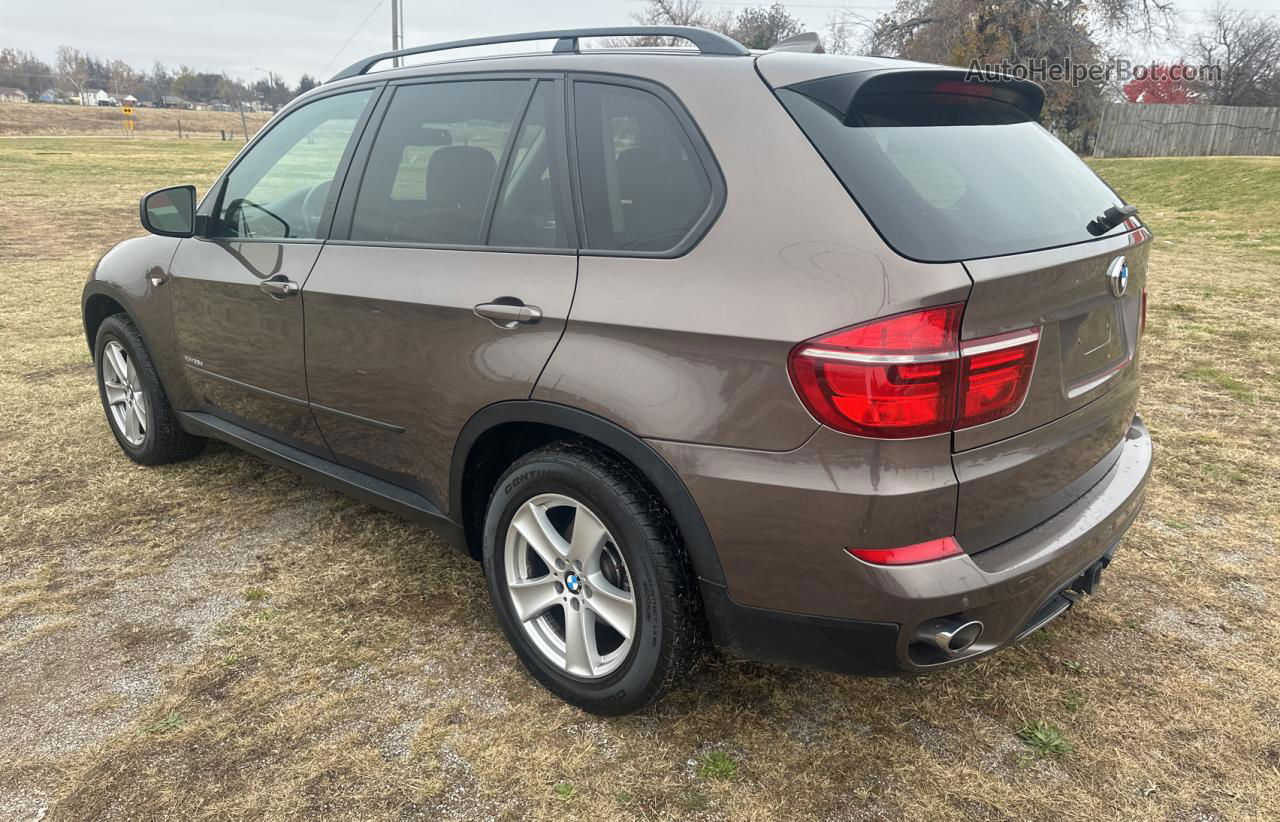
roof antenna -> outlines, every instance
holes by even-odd
[[[768,51],[787,51],[803,53],[815,53],[820,54],[825,53],[818,32],[805,32],[784,39],[770,47]]]

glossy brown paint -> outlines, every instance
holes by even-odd
[[[215,410],[298,447],[327,457],[329,452],[308,407],[303,353],[303,308],[300,296],[277,297],[260,289],[263,282],[277,276],[303,285],[323,246],[314,242],[230,241],[192,238],[182,241],[170,267],[171,280],[166,291],[171,295],[178,350],[184,363],[188,385],[204,410]]]
[[[727,183],[728,199],[714,226],[695,248],[675,260],[583,254],[571,324],[532,396],[600,413],[642,437],[786,452],[801,445],[818,427],[796,396],[786,372],[786,356],[796,342],[885,314],[965,299],[971,282],[960,264],[927,265],[903,259],[886,247],[757,74],[750,60],[618,54],[618,60],[592,58],[616,71],[630,71],[673,89],[704,136]],[[939,443],[936,459],[948,460],[946,443]],[[761,162],[761,158],[788,158],[785,164]],[[695,81],[685,60],[697,61]]]
[[[706,142],[725,185],[725,204],[693,249],[674,258],[308,243],[218,243],[184,239],[170,268],[175,240],[131,240],[103,259],[85,294],[112,293],[140,323],[176,408],[234,418],[322,457],[412,490],[455,518],[461,503],[449,493],[468,454],[455,446],[465,426],[503,401],[537,400],[602,419],[675,472],[690,496],[710,538],[733,603],[779,612],[881,623],[897,639],[891,653],[900,669],[921,670],[908,651],[912,629],[925,620],[956,613],[985,620],[988,630],[964,659],[1013,642],[1038,608],[1117,542],[1140,507],[1151,460],[1151,441],[1134,415],[1138,375],[1137,296],[1145,283],[1146,247],[1134,235],[1008,258],[939,264],[910,262],[887,247],[768,87],[886,65],[883,60],[783,53],[744,57],[589,52],[455,61],[379,73],[385,82],[509,72],[642,78],[670,90]],[[966,301],[965,340],[1039,324],[1046,328],[1031,389],[1023,407],[1009,418],[952,434],[893,442],[848,436],[818,425],[798,400],[787,376],[786,354],[803,340],[863,321],[921,307]],[[1067,341],[1077,319],[1109,310],[1132,363],[1105,384],[1067,396],[1089,367]],[[874,567],[845,553],[847,547],[895,547],[955,534],[971,555],[899,568]],[[472,312],[473,305],[511,296],[542,309],[540,323],[501,330]],[[1109,259],[1123,252],[1132,262],[1128,296],[1108,303],[1103,276]],[[280,271],[304,286],[296,298],[274,300],[256,284]],[[325,85],[322,94],[370,82],[359,78]],[[166,286],[146,282],[158,270]]]
[[[703,513],[722,564],[730,596],[741,604],[787,611],[852,617],[862,611],[867,591],[861,589],[859,577],[839,573],[849,562],[845,547],[889,548],[950,535],[955,523],[956,480],[948,460],[950,435],[908,440],[872,440],[847,436],[821,427],[802,447],[783,453],[649,440],[649,444],[677,470]]]
[[[1139,319],[1150,236],[1144,228],[1134,232],[1078,245],[1026,254],[969,261],[964,265],[975,282],[964,313],[962,340],[968,340],[1034,327],[1042,329],[1032,383],[1021,409],[1007,418],[956,432],[956,451],[964,451],[1008,438],[1065,416],[1123,385],[1138,382]],[[1108,291],[1107,268],[1121,254],[1128,260],[1130,274],[1126,294],[1119,300]],[[1088,391],[1079,388],[1111,370],[1115,374]]]
[[[529,254],[332,244],[325,248],[305,288],[307,376],[314,405],[371,418],[404,429],[399,432],[317,410],[317,421],[340,463],[364,470],[374,469],[412,488],[446,510],[453,443],[472,414],[493,402],[527,398],[563,330],[573,296],[577,259],[573,254]],[[536,323],[503,328],[475,314],[474,307],[506,296],[539,308],[543,316]]]
[[[107,252],[94,267],[82,292],[82,310],[86,319],[100,322],[108,300],[126,310],[134,320],[147,344],[168,396],[187,405],[192,402],[175,343],[169,295],[164,287],[169,277],[169,266],[180,240],[172,238],[147,235],[124,241]],[[86,322],[88,348],[93,352],[96,324]]]
[[[1105,474],[1083,495],[1055,515],[987,552],[898,567],[870,565],[847,554],[843,549],[872,521],[878,533],[886,522],[921,521],[945,532],[950,472],[928,462],[927,448],[919,465],[910,466],[910,440],[884,444],[888,453],[902,446],[889,471],[880,471],[883,454],[875,454],[875,464],[851,458],[848,437],[822,429],[807,446],[785,456],[671,443],[651,443],[687,482],[713,533],[731,594],[737,602],[780,611],[900,624],[895,654],[901,670],[923,670],[931,666],[914,661],[908,648],[914,629],[925,621],[954,613],[986,623],[981,640],[947,665],[988,653],[1017,640],[1039,607],[1114,546],[1140,510],[1151,465],[1151,443],[1144,427],[1134,418],[1120,443],[1118,455]],[[941,485],[932,498],[920,490],[932,483]]]

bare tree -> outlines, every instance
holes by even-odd
[[[83,101],[83,96],[90,68],[90,58],[84,53],[77,49],[67,46],[58,46],[56,54],[56,70],[59,77],[72,86],[79,98]]]
[[[110,61],[108,68],[110,80],[109,89],[113,97],[120,98],[132,92],[142,81],[142,76],[128,64],[119,59]]]
[[[1221,105],[1280,105],[1280,23],[1277,19],[1230,7],[1220,3],[1207,13],[1204,28],[1191,37],[1190,50],[1194,61],[1204,65],[1216,66],[1219,72],[1206,78],[1208,102]]]

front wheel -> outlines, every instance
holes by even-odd
[[[147,465],[157,465],[188,458],[201,450],[205,441],[184,431],[167,399],[157,373],[138,330],[126,314],[116,314],[105,318],[98,330],[95,343],[95,361],[100,397],[111,430],[125,454],[136,463]]]
[[[594,714],[618,715],[639,710],[654,701],[692,669],[702,645],[702,620],[687,557],[661,502],[631,466],[609,453],[582,443],[557,443],[528,454],[510,467],[500,480],[488,507],[484,532],[484,562],[490,594],[502,629],[530,673],[560,698]]]

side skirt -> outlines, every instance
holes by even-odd
[[[316,481],[321,484],[423,524],[430,528],[453,547],[466,553],[465,540],[462,527],[450,519],[432,503],[422,496],[382,480],[284,444],[235,424],[203,412],[178,412],[183,426],[190,433],[223,441],[279,466]]]

